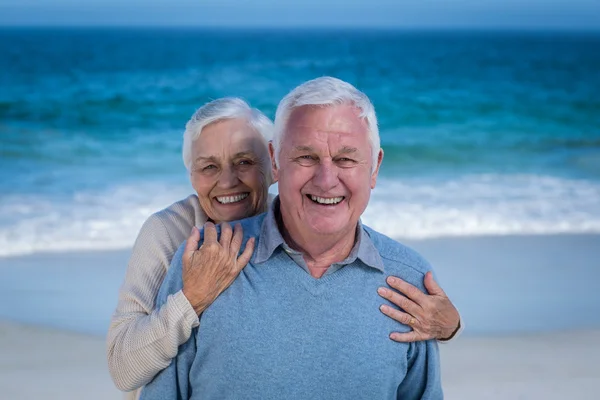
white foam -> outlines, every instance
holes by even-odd
[[[444,181],[408,179],[403,181],[380,180],[363,217],[363,222],[384,234],[397,238],[427,238],[445,236],[578,233],[600,232],[600,183],[590,181],[531,175],[469,175],[457,179]]]
[[[471,175],[447,181],[419,178],[402,180],[380,179],[363,218],[364,223],[393,238],[426,238],[446,236],[575,233],[600,233],[600,182],[531,175]],[[120,249],[131,247],[142,224],[149,215],[190,194],[192,189],[187,185],[171,185],[164,183],[141,183],[133,186],[118,186],[102,192],[80,192],[70,197],[52,198],[29,195],[2,195],[0,205],[0,257],[48,251]]]
[[[132,245],[143,222],[153,213],[191,194],[191,189],[183,186],[177,187],[154,183],[132,186],[119,186],[103,192],[88,192],[78,193],[70,198],[43,198],[21,195],[3,196],[0,208],[0,256],[5,256],[52,251],[114,249],[128,248]]]

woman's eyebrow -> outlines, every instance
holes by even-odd
[[[249,158],[253,158],[255,157],[255,153],[254,152],[250,150],[245,150],[247,151],[242,151],[238,152],[235,154],[233,156],[234,159],[246,157]]]
[[[209,161],[214,163],[218,163],[218,159],[214,156],[198,156],[194,161],[194,163],[203,162]]]

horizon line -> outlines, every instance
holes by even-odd
[[[107,25],[73,24],[17,24],[0,26],[0,30],[19,29],[62,29],[66,28],[85,29],[156,29],[173,30],[177,29],[196,30],[275,30],[279,31],[286,30],[352,30],[375,31],[379,30],[410,31],[461,31],[484,32],[498,32],[502,31],[513,32],[543,32],[547,33],[558,32],[600,33],[600,26],[594,27],[521,26],[470,26],[466,25],[458,26],[449,25],[431,26],[409,26],[375,25],[371,26],[367,25],[354,26],[350,25],[293,25],[289,26],[269,25],[260,26],[256,25],[187,25],[183,24],[177,25],[160,24],[136,25],[106,24]]]

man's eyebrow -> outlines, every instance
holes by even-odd
[[[354,147],[347,146],[343,146],[339,151],[338,154],[350,154],[358,152],[358,149]]]
[[[294,150],[298,152],[314,152],[314,149],[310,146],[301,145],[295,147]]]

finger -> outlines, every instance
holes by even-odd
[[[400,308],[414,316],[420,315],[422,314],[421,307],[406,297],[394,291],[387,288],[380,287],[378,290],[378,294],[384,298],[388,300]]]
[[[218,238],[216,229],[215,225],[211,222],[206,222],[204,225],[204,243],[213,243],[217,242]]]
[[[243,269],[248,263],[250,260],[254,251],[255,239],[256,238],[252,237],[246,242],[246,245],[242,254],[238,257],[238,261],[237,265],[239,270]]]
[[[429,293],[429,294],[439,296],[447,297],[443,289],[439,286],[435,280],[431,271],[430,271],[428,272],[427,272],[424,279],[424,283],[425,287]]]
[[[400,292],[407,297],[416,303],[421,304],[426,301],[427,295],[420,290],[416,287],[401,279],[396,277],[391,276],[386,279],[387,283],[393,288]]]
[[[401,311],[393,307],[386,305],[380,305],[380,311],[387,316],[400,323],[409,326],[413,327],[419,321],[411,315],[407,313]]]
[[[233,237],[231,240],[231,243],[230,252],[236,256],[237,256],[240,250],[243,240],[243,230],[241,224],[237,223],[234,228]]]
[[[197,250],[198,250],[198,246],[200,239],[200,233],[197,227],[193,226],[184,248],[184,253],[187,254],[192,253]]]
[[[182,256],[182,260],[184,269],[185,272],[191,266],[195,252],[198,250],[198,246],[200,239],[200,233],[197,227],[193,226],[189,236],[185,243],[184,248],[184,252]]]
[[[221,228],[220,237],[219,241],[221,245],[225,250],[229,251],[232,235],[232,230],[230,225],[228,222],[225,222],[221,223]]]
[[[415,331],[408,332],[394,332],[390,334],[390,339],[396,342],[400,342],[405,343],[420,341],[432,339],[433,337],[428,336]]]

